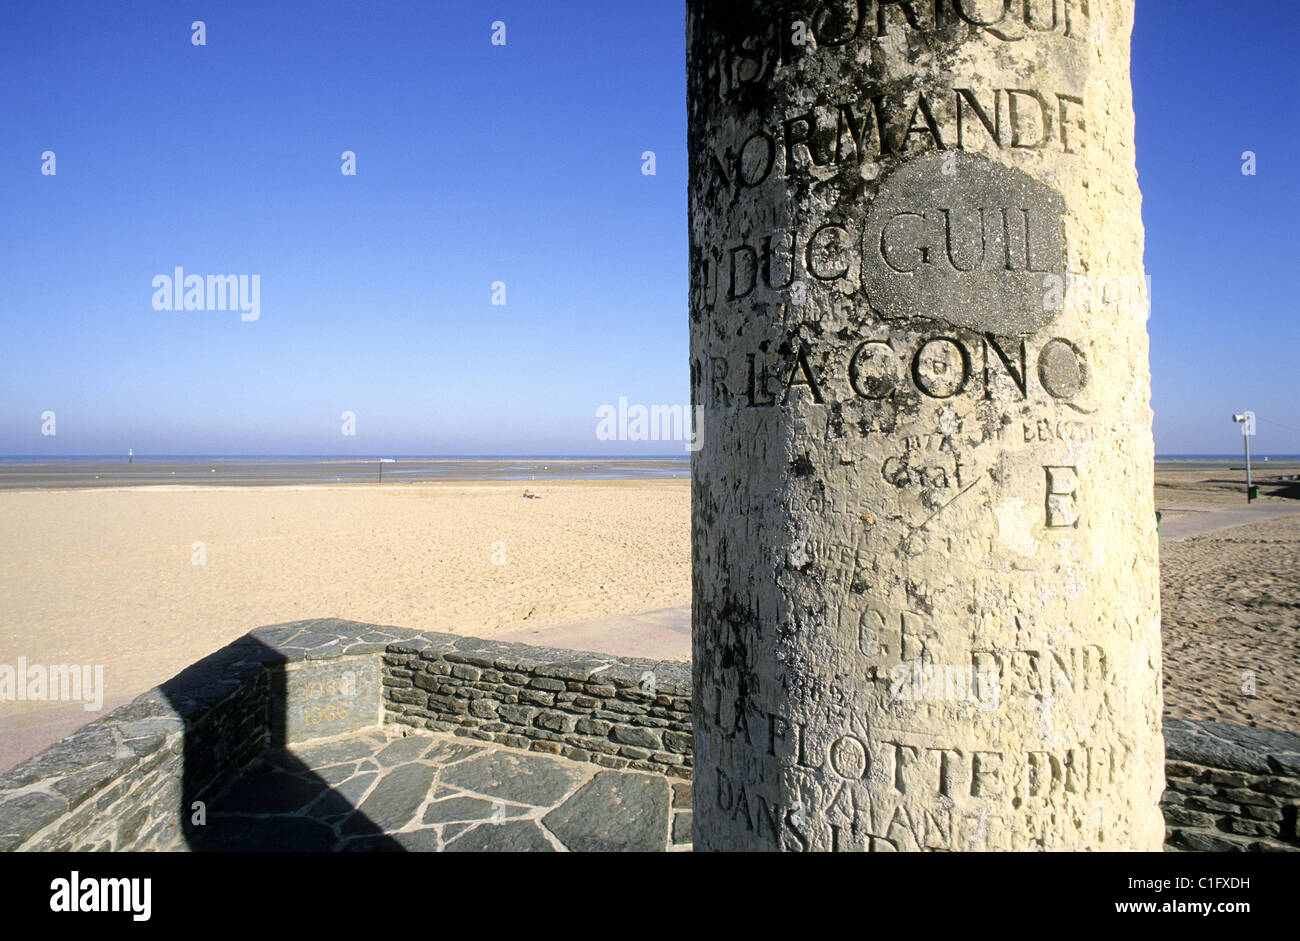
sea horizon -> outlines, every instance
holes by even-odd
[[[433,454],[374,452],[366,454],[293,454],[227,453],[123,454],[34,455],[30,454],[0,455],[0,464],[36,466],[41,464],[75,462],[115,462],[132,460],[136,462],[217,461],[304,461],[375,462],[381,459],[396,461],[525,461],[615,461],[690,461],[690,454],[590,454],[560,453],[544,454],[510,453],[503,454],[483,453],[465,454],[449,453]],[[1155,462],[1196,461],[1228,462],[1245,460],[1242,452],[1230,453],[1156,453]],[[1260,452],[1252,455],[1252,463],[1268,458],[1272,461],[1300,461],[1300,454]]]

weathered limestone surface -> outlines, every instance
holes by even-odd
[[[695,846],[707,849],[1159,849],[1163,834],[1159,619],[1145,287],[1128,60],[1132,0],[790,0],[688,0],[692,388],[704,410],[703,448],[693,456]]]

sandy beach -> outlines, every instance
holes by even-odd
[[[303,618],[331,616],[471,635],[519,638],[554,627],[690,604],[690,488],[687,479],[536,482],[541,500],[523,500],[523,482],[307,486],[164,486],[0,491],[0,663],[103,664],[106,709],[112,709],[257,626]],[[1166,714],[1300,731],[1300,516],[1266,521],[1161,543]],[[0,702],[0,769],[8,767],[95,717],[77,704],[46,702]],[[1169,508],[1244,506],[1244,475],[1223,464],[1161,466],[1155,496],[1168,521],[1186,512]],[[1256,472],[1263,494],[1258,504],[1300,508],[1292,482],[1280,479],[1298,468],[1274,466]]]
[[[689,480],[681,479],[534,483],[544,498],[525,501],[522,483],[288,487],[148,487],[90,490],[6,491],[0,500],[0,664],[103,664],[106,710],[121,704],[259,625],[326,616],[481,636],[690,604]],[[76,703],[0,702],[0,769],[9,766],[95,717]]]

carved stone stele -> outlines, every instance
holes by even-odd
[[[1160,849],[1163,837],[1159,611],[1143,244],[1128,63],[1132,0],[688,0],[688,54],[691,374],[693,401],[703,408],[702,447],[693,457],[695,844],[698,849],[871,850]]]

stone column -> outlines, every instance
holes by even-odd
[[[881,850],[1160,849],[1163,837],[1159,609],[1143,245],[1128,64],[1132,0],[688,0],[691,381],[695,404],[703,407],[702,448],[693,457],[695,844],[699,850]]]

